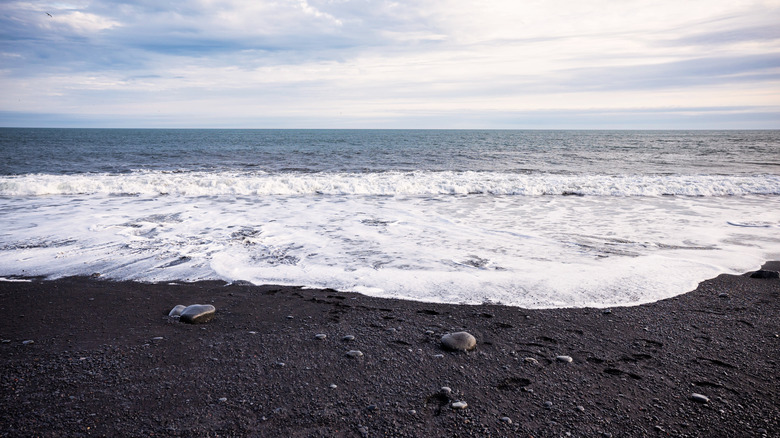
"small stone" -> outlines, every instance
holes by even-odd
[[[581,412],[584,412],[585,410],[584,406],[579,405],[575,407],[577,408],[576,409]]]
[[[283,362],[277,362],[275,365],[278,367],[284,367],[287,365]]]
[[[315,335],[315,338],[319,340],[323,340],[327,338],[327,335],[325,334],[320,333]]]
[[[751,278],[762,279],[775,279],[780,278],[780,272],[776,271],[759,269],[761,270],[753,272],[750,276]]]
[[[464,409],[468,406],[466,402],[462,401],[459,401],[452,403],[451,407],[454,409]]]
[[[561,362],[569,363],[573,362],[573,358],[569,356],[564,355],[560,355],[556,357],[556,361],[557,360]]]
[[[169,312],[168,316],[171,317],[178,318],[184,310],[187,307],[183,305],[177,305]]]
[[[432,335],[436,333],[432,330],[427,330],[426,329],[425,334],[430,335]]]
[[[457,333],[445,334],[441,339],[442,346],[446,349],[457,351],[468,351],[474,349],[476,346],[476,338],[472,335],[466,332],[455,332]]]
[[[290,319],[292,319],[295,318],[291,315],[289,315],[285,318]]]
[[[215,307],[212,305],[207,305],[195,304],[187,307],[180,313],[180,321],[192,324],[197,324],[209,322],[214,318],[215,312]]]
[[[692,393],[690,397],[690,399],[699,403],[707,403],[711,400],[706,396],[701,394],[696,393]]]
[[[3,339],[1,342],[5,344],[5,343],[9,343],[12,341],[9,339]]]
[[[359,350],[351,350],[346,353],[347,356],[355,358],[362,357],[363,355],[363,353]]]
[[[508,424],[512,424],[512,422],[511,418],[505,416],[500,419],[501,421]]]
[[[407,412],[411,415],[416,415],[417,411],[413,409],[412,409]]]
[[[330,383],[329,388],[334,389],[338,388],[337,387],[337,385],[335,384],[331,384]]]
[[[355,336],[351,335],[347,335],[343,337],[342,336],[342,341],[347,341],[347,342],[355,340]]]
[[[227,398],[225,397],[219,398],[219,401],[222,402],[226,402],[227,400]]]
[[[28,345],[34,343],[34,341],[32,340],[25,340],[21,343],[24,345]]]
[[[729,295],[726,293],[720,293],[719,296],[721,298],[729,298]]]
[[[605,309],[601,312],[604,314],[611,314],[612,312],[612,310],[610,309]]]
[[[248,333],[254,335],[258,333],[255,331],[249,331]]]
[[[436,354],[432,356],[438,358],[442,358],[445,356],[442,354]]]
[[[522,360],[524,360],[524,362],[532,365],[539,365],[539,364],[538,360],[532,357],[526,357]]]
[[[544,407],[550,409],[548,408],[552,408],[553,404],[551,401],[548,401],[544,402]]]
[[[362,437],[368,437],[368,430],[366,427],[362,426],[361,425],[358,429],[358,430]]]
[[[450,394],[452,393],[452,389],[449,387],[443,386],[445,387],[441,387],[440,392],[443,394]]]
[[[153,337],[152,340],[159,341],[159,340],[163,340],[164,338],[160,336],[156,337]]]

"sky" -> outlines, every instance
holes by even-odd
[[[780,0],[752,1],[724,0],[481,0],[330,0],[70,1],[0,0],[0,126],[51,127],[248,128],[479,128],[516,129],[780,129]]]

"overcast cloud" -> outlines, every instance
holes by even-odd
[[[0,4],[0,126],[28,126],[340,128],[780,128],[780,1],[662,0],[584,1],[472,1],[458,0],[404,1],[343,0],[211,1],[82,1],[69,2],[7,1]]]

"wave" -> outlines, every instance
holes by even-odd
[[[95,194],[102,195],[158,196],[163,195],[186,196],[254,196],[275,195],[298,196],[317,195],[414,196],[483,194],[488,195],[538,196],[549,195],[614,196],[711,196],[780,195],[780,175],[595,175],[523,174],[495,172],[448,172],[316,173],[196,172],[136,171],[128,174],[87,174],[67,175],[33,174],[0,177],[0,196],[10,197]]]

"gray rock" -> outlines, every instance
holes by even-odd
[[[750,275],[751,278],[764,279],[775,279],[780,278],[780,272],[768,270],[761,269],[754,272]]]
[[[445,387],[441,387],[440,391],[443,395],[444,394],[448,395],[452,393],[452,389],[449,387],[443,386]]]
[[[342,336],[342,341],[351,341],[355,340],[355,336],[351,335],[347,335],[343,337]]]
[[[338,388],[337,387],[337,385],[335,384],[331,384],[330,383],[329,388],[334,389]]]
[[[562,362],[566,363],[570,363],[573,362],[573,358],[569,356],[564,355],[560,355],[556,357],[556,360]]]
[[[474,349],[476,346],[476,338],[472,335],[466,332],[455,332],[457,333],[445,334],[441,339],[441,341],[443,348],[456,351],[468,351]]]
[[[181,313],[185,310],[186,306],[182,305],[177,305],[169,312],[168,316],[177,318],[180,317]]]
[[[701,394],[696,393],[692,393],[690,397],[690,399],[699,403],[707,403],[711,400],[706,396]]]
[[[549,409],[552,408],[553,404],[551,401],[547,401],[545,402],[544,403],[544,407]]]
[[[212,305],[207,305],[195,304],[186,307],[180,314],[180,321],[192,324],[197,324],[209,322],[214,318],[215,312],[215,307]]]
[[[524,360],[524,362],[532,365],[539,365],[539,364],[538,360],[532,357],[526,357],[522,360]]]
[[[323,340],[327,338],[327,335],[325,334],[320,333],[315,335],[315,338],[319,340]]]
[[[347,356],[355,358],[362,357],[363,355],[363,353],[359,350],[351,350],[346,353]]]
[[[25,340],[21,343],[24,345],[28,345],[34,343],[34,341],[32,340]]]
[[[512,422],[511,418],[505,416],[500,419],[501,421],[506,423],[508,424],[512,424]]]
[[[462,401],[459,401],[452,403],[451,407],[454,409],[464,409],[468,406],[466,402]]]

